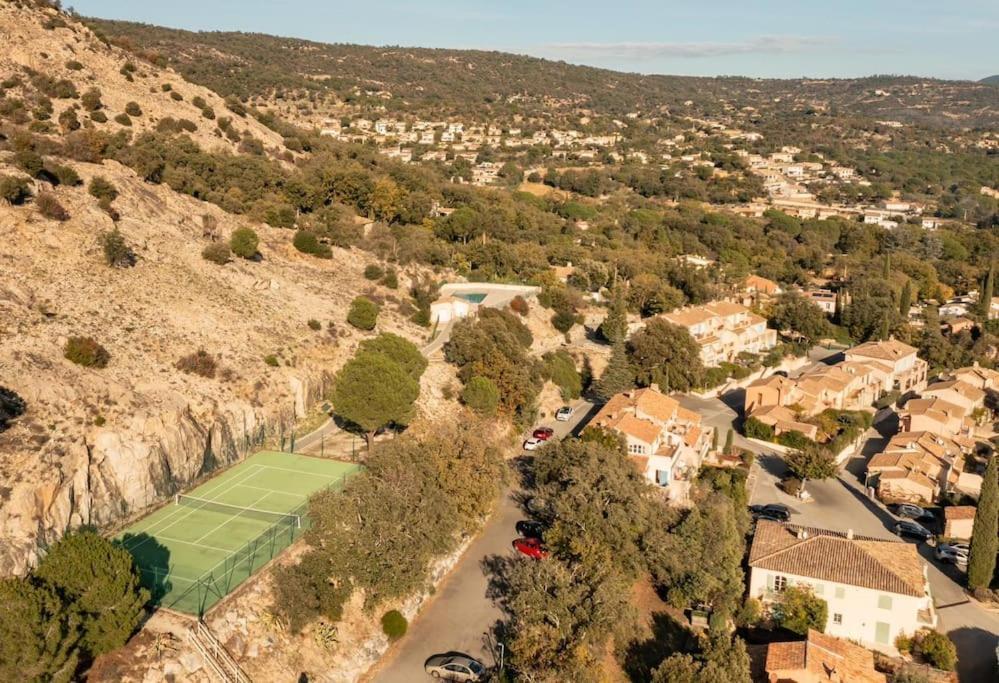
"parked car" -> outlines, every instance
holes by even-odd
[[[764,505],[753,505],[750,509],[754,516],[758,518],[763,518],[772,519],[776,521],[785,522],[789,520],[791,513],[789,508],[782,504],[766,504]]]
[[[894,530],[895,534],[901,537],[912,538],[921,541],[926,541],[934,535],[924,527],[914,521],[906,520],[900,520],[895,525]]]
[[[550,439],[554,436],[554,430],[550,427],[544,426],[538,428],[534,430],[532,436],[543,441],[546,441]]]
[[[478,660],[459,653],[448,653],[430,656],[424,664],[425,672],[435,678],[453,681],[479,681],[484,679],[485,667]]]
[[[569,421],[574,412],[572,406],[563,406],[556,411],[555,418],[558,421]]]
[[[937,559],[943,562],[952,563],[961,566],[967,565],[969,556],[969,545],[965,543],[940,543],[936,548],[934,554]]]
[[[541,540],[536,538],[518,538],[513,541],[513,547],[522,554],[535,559],[543,559],[548,557],[549,552],[545,549]]]
[[[516,523],[515,528],[518,534],[524,537],[531,538],[542,539],[545,525],[538,521],[534,520],[521,520]]]
[[[524,441],[523,446],[524,451],[532,451],[536,450],[545,443],[542,439],[536,437],[532,437]]]
[[[895,514],[900,517],[916,520],[930,520],[935,519],[933,515],[918,505],[906,503],[901,503],[894,507]]]

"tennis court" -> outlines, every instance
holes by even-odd
[[[142,575],[144,585],[151,590],[154,604],[200,615],[230,592],[299,537],[308,526],[307,503],[312,494],[331,487],[340,488],[359,467],[353,464],[289,453],[267,451],[256,454],[163,507],[123,531],[117,538],[133,556]]]

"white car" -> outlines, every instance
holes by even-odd
[[[969,556],[969,549],[968,545],[963,543],[953,544],[941,543],[935,550],[935,557],[940,561],[956,564],[962,566],[967,565]]]
[[[532,451],[536,450],[546,442],[541,439],[535,437],[531,437],[524,441],[523,446],[524,451]]]
[[[572,407],[568,406],[563,406],[556,411],[555,418],[558,421],[569,421],[573,413]]]

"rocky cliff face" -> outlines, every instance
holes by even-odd
[[[108,528],[160,502],[198,478],[243,457],[266,438],[290,427],[327,389],[332,375],[352,352],[360,336],[344,322],[350,299],[372,286],[360,274],[370,255],[336,249],[332,260],[318,260],[293,250],[290,232],[256,224],[262,260],[215,265],[200,257],[207,242],[200,216],[214,216],[222,239],[243,223],[215,207],[144,182],[115,161],[99,165],[73,164],[86,184],[97,173],[113,181],[121,194],[114,204],[122,214],[117,226],[138,256],[135,268],[113,269],[105,265],[96,236],[113,225],[83,186],[53,190],[72,216],[66,223],[41,218],[32,204],[0,207],[0,385],[17,393],[27,403],[27,412],[0,434],[0,575],[25,571],[35,559],[38,546],[54,540],[67,529],[86,523]],[[109,350],[111,360],[105,369],[82,368],[63,357],[63,348],[68,336],[91,336]],[[212,355],[219,368],[212,379],[177,370],[177,360],[200,349]],[[402,320],[387,304],[378,327],[418,340],[423,331]],[[0,152],[0,173],[14,173],[8,153]],[[308,321],[320,321],[322,329],[313,331]]]

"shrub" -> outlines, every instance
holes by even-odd
[[[183,97],[180,93],[176,91],[172,91],[170,94],[171,99],[175,101],[182,101]]]
[[[274,367],[278,367],[280,364],[278,358],[273,354],[269,354],[263,358],[264,362],[269,366]]]
[[[28,150],[22,150],[15,153],[13,160],[15,166],[29,175],[34,178],[38,177],[44,169],[44,161],[42,157],[34,151]]]
[[[200,96],[195,96],[191,101],[192,105],[199,109],[203,109],[208,106],[206,101]]]
[[[54,177],[58,185],[75,186],[82,184],[82,180],[74,169],[68,166],[57,164],[47,164],[45,169],[50,175]]]
[[[776,442],[789,448],[798,449],[805,449],[814,443],[801,432],[796,430],[791,430],[782,433],[776,437]]]
[[[379,306],[368,298],[364,297],[357,297],[352,301],[347,318],[347,322],[358,329],[369,331],[374,329],[377,321],[377,317],[379,313]]]
[[[318,320],[314,319],[309,319],[307,324],[310,329],[314,331],[319,331],[322,326]]]
[[[399,285],[397,273],[394,268],[387,269],[383,278],[380,283],[390,289],[397,289]]]
[[[81,125],[74,109],[66,109],[59,115],[58,120],[60,125],[64,131],[68,132],[79,129]]]
[[[211,120],[215,119],[215,113],[213,107],[206,107],[202,109],[202,116],[207,119]]]
[[[954,671],[957,659],[956,649],[954,644],[947,635],[936,631],[925,629],[916,634],[913,639],[913,652],[935,667],[947,671]]]
[[[114,228],[113,230],[102,233],[99,237],[99,243],[102,247],[107,265],[119,268],[129,267],[135,265],[135,255],[125,241],[124,237],[118,229]]]
[[[114,121],[124,126],[131,126],[132,124],[131,120],[127,113],[122,113],[114,116]]]
[[[576,317],[572,310],[566,309],[556,311],[551,320],[552,324],[555,329],[563,333],[567,333],[576,323]]]
[[[14,205],[19,205],[24,203],[27,199],[31,197],[31,192],[28,180],[24,178],[10,175],[0,175],[0,199]]]
[[[119,72],[124,75],[128,75],[135,72],[137,67],[130,61],[126,61],[124,65],[121,67]]]
[[[379,280],[384,274],[383,269],[377,264],[370,264],[365,267],[363,274],[366,279],[373,281]]]
[[[48,192],[40,192],[37,197],[35,204],[40,214],[45,217],[53,220],[62,221],[68,220],[69,214],[53,194]]]
[[[92,112],[99,110],[103,105],[101,99],[102,94],[100,90],[96,88],[89,88],[81,97],[81,103],[85,110]]]
[[[234,254],[245,259],[251,259],[256,255],[259,243],[259,239],[255,231],[247,227],[242,227],[234,230],[230,238],[230,248]]]
[[[170,92],[172,89],[172,84],[170,83],[165,83],[161,84],[161,90],[164,92]]]
[[[140,106],[137,102],[131,101],[126,104],[125,109],[125,113],[131,116],[137,117],[142,115],[142,111]]]
[[[117,198],[118,192],[116,188],[112,183],[102,176],[94,176],[91,180],[88,186],[88,193],[99,200],[105,199],[111,201]]]
[[[318,257],[326,259],[331,258],[332,254],[329,246],[321,243],[313,232],[304,230],[298,230],[293,239],[293,244],[298,251]]]
[[[522,316],[528,315],[530,308],[528,303],[522,296],[518,295],[511,300],[510,305],[510,309]]]
[[[11,422],[25,413],[27,409],[27,404],[22,397],[6,387],[0,386],[0,432],[6,430]]]
[[[500,398],[499,389],[493,380],[480,376],[472,376],[461,393],[461,399],[463,403],[476,412],[485,416],[493,416],[497,410]]]
[[[92,121],[99,123],[106,123],[108,119],[105,113],[101,111],[95,111],[91,112],[89,116]]]
[[[178,360],[176,364],[177,369],[187,373],[194,374],[207,378],[214,378],[217,368],[217,363],[214,357],[206,351],[199,349],[199,350]]]
[[[75,336],[68,339],[64,348],[64,357],[72,362],[85,367],[105,368],[109,362],[110,356],[107,350],[91,337],[81,337]]]
[[[762,422],[758,419],[754,417],[749,417],[744,424],[744,433],[746,437],[767,441],[772,441],[774,437],[774,431],[772,427]]]
[[[226,265],[231,259],[232,253],[229,245],[223,242],[217,242],[207,245],[202,252],[202,256],[204,259],[219,265]]]
[[[392,610],[387,612],[382,616],[381,621],[383,631],[390,641],[395,641],[405,635],[408,625],[406,618],[397,610]]]

